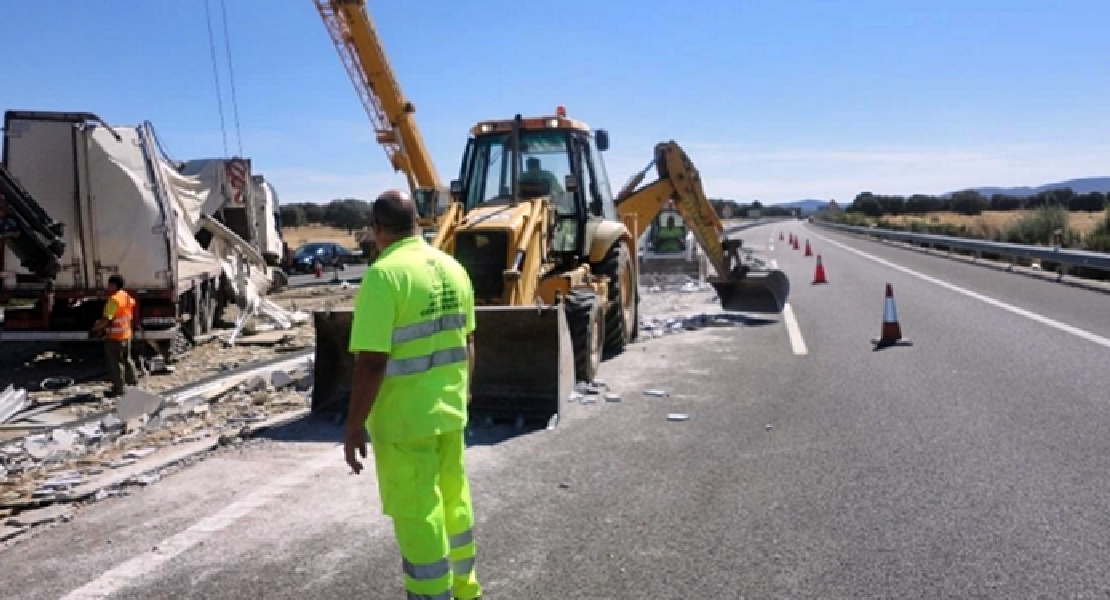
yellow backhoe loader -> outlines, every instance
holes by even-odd
[[[609,148],[608,133],[567,117],[562,106],[552,116],[480,122],[471,130],[458,178],[449,185],[454,201],[464,208],[441,222],[436,236],[469,272],[477,299],[476,364],[472,382],[471,414],[545,423],[555,416],[577,382],[594,379],[604,351],[617,352],[637,337],[639,294],[635,239],[671,199],[694,233],[718,275],[710,278],[725,309],[749,312],[780,312],[789,292],[789,282],[781,271],[756,271],[740,262],[740,241],[724,239],[724,230],[704,192],[696,169],[674,141],[656,146],[654,161],[659,180],[636,190],[648,169],[635,176],[620,199],[613,198],[601,153]],[[313,410],[341,413],[348,402],[352,360],[347,350],[352,314],[349,309],[316,313],[317,353]]]

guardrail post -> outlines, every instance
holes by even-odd
[[[972,262],[978,262],[982,257],[982,251],[977,250],[973,252]]]
[[[1017,259],[1014,255],[1009,257],[1010,263],[1005,270],[1008,272],[1013,272],[1015,268]]]
[[[1064,277],[1064,276],[1068,274],[1069,268],[1067,264],[1061,264],[1058,270],[1058,276],[1056,280],[1058,282],[1062,282]]]

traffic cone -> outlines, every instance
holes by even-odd
[[[805,247],[805,251],[804,256],[808,257],[813,256],[813,252],[812,252],[809,240],[807,239]]]
[[[316,279],[322,278],[323,272],[323,266],[321,262],[317,260],[314,264],[314,273]]]
[[[793,242],[793,249],[796,250],[800,250],[799,239],[796,235]]]
[[[893,295],[892,285],[888,283],[886,286],[886,292],[884,312],[881,334],[879,338],[872,339],[872,343],[876,345],[876,349],[886,347],[898,345],[911,346],[913,341],[902,337],[895,301]]]
[[[812,284],[825,284],[829,283],[827,279],[824,267],[822,262],[821,255],[816,255],[816,265],[814,279]]]

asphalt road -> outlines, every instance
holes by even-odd
[[[479,574],[490,598],[776,598],[1103,597],[1110,591],[1106,549],[1110,526],[1104,506],[1110,497],[1110,412],[1106,407],[1110,385],[1110,296],[867,242],[792,222],[744,231],[743,238],[786,271],[793,283],[791,319],[691,331],[641,342],[603,365],[602,377],[623,396],[621,403],[569,404],[558,428],[505,438],[504,431],[474,430],[468,456],[478,512]],[[334,426],[305,422],[241,448],[228,448],[143,490],[86,506],[74,518],[0,551],[0,598],[401,598],[399,562],[388,522],[380,516],[373,474],[348,475]],[[869,340],[880,332],[886,283],[893,284],[902,331],[914,344],[875,351]],[[709,293],[646,295],[646,313],[711,311],[716,307]],[[812,287],[814,260],[771,239],[779,229],[797,231],[821,254],[831,283]],[[646,397],[649,388],[667,390],[667,398]],[[689,421],[668,421],[667,413],[686,413]]]

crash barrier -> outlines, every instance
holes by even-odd
[[[939,235],[897,231],[871,227],[851,226],[827,222],[814,219],[813,224],[825,228],[861,235],[915,244],[970,252],[978,258],[988,255],[992,255],[1009,258],[1012,266],[1018,258],[1022,258],[1057,264],[1061,266],[1060,275],[1066,274],[1068,269],[1074,267],[1088,268],[1110,273],[1110,254],[1083,250],[1063,248],[1059,246],[1041,246],[1007,243]]]

